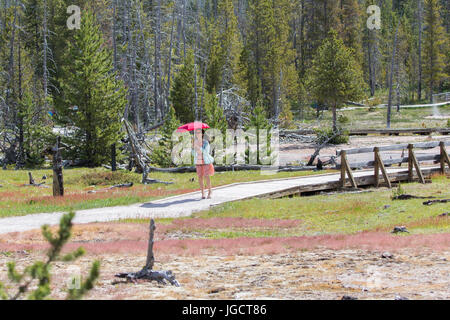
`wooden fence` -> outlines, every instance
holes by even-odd
[[[450,101],[450,92],[444,92],[446,93],[435,94],[434,93],[432,97],[433,103],[448,102]]]
[[[402,144],[379,147],[372,147],[337,151],[337,156],[341,156],[341,166],[340,164],[341,174],[340,183],[342,188],[346,187],[347,180],[347,176],[353,188],[358,188],[352,172],[352,168],[374,168],[374,186],[379,188],[380,182],[380,170],[388,188],[392,187],[386,167],[387,165],[408,163],[408,181],[414,181],[414,168],[416,171],[420,182],[425,184],[425,179],[420,166],[420,162],[431,161],[440,162],[440,171],[444,174],[446,165],[450,167],[450,161],[449,156],[446,150],[446,146],[450,146],[450,141],[443,141],[439,142],[431,142],[411,144]],[[346,155],[364,154],[365,153],[374,153],[374,161],[369,161],[350,164]],[[408,156],[395,159],[383,160],[381,156],[380,152],[385,151],[400,151],[403,150],[408,150]],[[439,154],[416,156],[414,149],[432,149],[440,146]]]

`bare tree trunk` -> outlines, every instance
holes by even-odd
[[[122,18],[122,30],[123,44],[130,41],[128,37],[127,27],[129,27],[128,20],[128,11],[126,8],[122,8],[123,15]],[[122,78],[127,85],[129,86],[129,79],[128,62],[129,56],[128,52],[127,53],[121,57],[122,63]],[[128,119],[130,111],[130,100],[128,97],[128,102],[125,109],[124,114],[124,119]],[[127,51],[129,50],[129,44],[127,47]]]
[[[422,0],[418,0],[418,21],[419,27],[418,25],[419,30],[418,49],[418,100],[422,100],[422,23],[423,15]]]
[[[333,122],[333,131],[334,133],[338,132],[337,123],[337,107],[335,103],[332,108]]]
[[[8,69],[8,83],[10,90],[7,90],[6,95],[6,100],[8,104],[9,100],[9,99],[12,95],[13,99],[15,95],[15,85],[14,87],[15,79],[15,62],[14,58],[15,40],[15,36],[17,20],[17,0],[15,1],[14,10],[14,17],[11,31],[10,46],[9,68]],[[13,115],[15,112],[15,108],[13,108]],[[15,104],[14,100],[11,105]]]
[[[47,17],[47,0],[44,0],[43,15],[44,15],[43,20],[43,41],[44,39],[43,48],[43,79],[44,101],[44,111],[47,112],[48,110],[48,88],[49,74],[47,66],[48,56],[47,58],[48,50],[49,50],[47,38],[48,34]]]
[[[145,269],[150,270],[152,270],[154,265],[155,260],[153,251],[154,241],[154,232],[156,229],[155,223],[153,219],[151,219],[149,231],[149,236],[148,247],[147,258],[146,262]]]
[[[52,148],[53,154],[53,196],[55,197],[64,196],[63,172],[62,160],[60,144],[61,142],[61,137],[58,136],[56,145]]]
[[[153,251],[154,241],[154,232],[156,228],[155,223],[153,219],[151,219],[150,225],[147,258],[146,265],[141,271],[132,273],[124,273],[116,274],[115,277],[120,278],[124,278],[128,281],[136,282],[138,280],[143,280],[156,281],[161,284],[166,284],[166,281],[173,285],[178,287],[180,286],[179,282],[175,279],[175,275],[170,271],[153,271],[152,272],[155,260]]]
[[[131,20],[132,18],[132,13],[131,2],[128,1],[128,8],[127,6],[128,14],[127,24],[128,34],[128,44],[129,50],[130,60],[129,70],[130,74],[129,76],[131,81],[129,82],[130,90],[130,105],[132,112],[134,120],[134,124],[138,133],[140,132],[140,113],[137,95],[137,68],[136,64],[137,58],[136,45],[133,38],[132,28],[134,25]]]
[[[142,22],[141,13],[141,8],[138,2],[136,7],[138,23],[140,31],[140,36],[144,51],[143,78],[144,76],[143,93],[144,97],[143,98],[144,102],[143,106],[144,110],[143,109],[144,117],[144,125],[145,131],[147,131],[152,121],[150,114],[150,110],[151,108],[149,98],[149,94],[151,90],[150,88],[151,84],[150,78],[152,73],[151,68],[150,58],[150,54],[146,43],[146,39],[144,33],[144,27]]]
[[[396,89],[397,107],[397,112],[400,112],[400,98],[401,100],[400,93],[400,58],[398,53],[396,56],[396,78]]]
[[[167,81],[167,90],[170,91],[171,85],[172,69],[171,71],[172,61],[173,39],[175,22],[176,12],[176,7],[175,5],[173,10],[172,17],[172,23],[170,39],[170,44],[168,62]],[[169,95],[167,93],[166,97],[168,98]]]
[[[368,37],[367,45],[368,55],[369,78],[370,89],[372,98],[375,94],[375,87],[376,83],[375,79],[375,75],[374,58],[372,54],[373,47],[372,38],[374,34],[374,32],[367,29]]]
[[[113,0],[112,4],[113,6],[113,23],[112,32],[113,52],[113,62],[114,72],[117,72],[117,53],[116,32],[116,18],[117,0]],[[116,153],[116,144],[114,143],[111,147],[111,168],[113,172],[117,170]]]
[[[18,120],[17,124],[19,129],[19,147],[16,165],[16,168],[21,168],[25,165],[24,142],[24,127],[23,116],[22,112],[18,112]],[[22,81],[22,61],[21,56],[22,58],[21,49],[21,34],[19,31],[18,36],[18,68],[19,84],[18,82],[19,100],[22,105],[23,94]],[[19,18],[19,25],[21,25],[20,16]]]
[[[155,106],[157,113],[157,122],[163,120],[165,112],[163,109],[161,101],[162,101],[161,96],[161,35],[161,2],[162,1],[158,0],[156,5],[155,30],[155,46],[154,69],[154,98]]]
[[[185,29],[186,11],[186,0],[183,0],[183,7],[182,24],[182,31],[183,41],[184,55],[184,59],[186,59],[186,34]]]
[[[394,66],[396,54],[397,41],[398,35],[398,31],[400,23],[400,19],[399,21],[396,29],[395,36],[393,46],[393,51],[391,61],[390,79],[389,82],[389,96],[388,100],[387,117],[387,128],[390,128],[391,124],[391,112],[392,104],[393,84],[393,80]]]

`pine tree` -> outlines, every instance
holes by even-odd
[[[244,89],[246,94],[245,96],[250,103],[252,110],[256,107],[257,102],[261,99],[262,95],[261,88],[261,82],[259,78],[257,73],[257,69],[254,57],[252,52],[248,45],[243,47],[240,57],[238,73],[239,81]]]
[[[214,94],[207,94],[205,101],[205,115],[204,120],[211,128],[216,129],[221,131],[224,136],[228,127],[226,119],[223,110],[219,105],[217,96]]]
[[[172,103],[176,113],[177,118],[183,123],[189,123],[195,121],[195,109],[194,111],[196,97],[194,81],[196,69],[194,65],[194,56],[192,50],[189,50],[183,65],[177,74],[176,74],[170,94],[170,100]],[[197,97],[201,96],[202,81],[197,81]],[[197,80],[201,78],[198,75]]]
[[[87,166],[97,166],[108,161],[110,154],[111,145],[118,142],[122,136],[120,120],[126,104],[126,90],[121,81],[116,80],[116,75],[112,72],[113,68],[110,50],[106,46],[92,11],[84,12],[81,24],[81,29],[76,31],[74,42],[69,44],[66,59],[72,63],[64,67],[63,76],[60,81],[62,90],[62,98],[65,103],[57,107],[57,119],[59,123],[73,128],[66,139],[69,146],[73,146],[72,155],[80,158],[85,161]]]
[[[256,129],[256,157],[258,164],[262,164],[260,155],[263,150],[267,150],[269,155],[271,154],[270,146],[271,144],[271,137],[269,131],[272,127],[269,122],[267,116],[265,109],[261,101],[259,101],[256,106],[253,110],[251,114],[249,123],[246,126],[246,130],[252,129]],[[260,141],[260,131],[267,131],[267,145],[263,147]],[[247,157],[251,159],[250,150],[247,150],[246,153]]]
[[[232,0],[224,0],[219,2],[217,10],[217,18],[211,25],[212,30],[211,34],[212,38],[207,77],[207,88],[210,93],[219,92],[225,88],[230,88],[235,83],[239,60],[239,55],[242,49],[242,44],[240,40],[240,36],[238,30],[238,25],[236,16],[234,12],[234,5]]]
[[[446,51],[446,39],[443,26],[442,25],[442,20],[440,15],[441,7],[438,0],[425,0],[424,5],[424,19],[425,25],[423,51],[424,49],[424,71],[423,69],[424,81],[428,88],[428,97],[432,103],[433,90],[438,86],[440,81],[445,77],[444,69],[445,65],[445,58],[444,54]]]
[[[296,94],[298,80],[294,65],[295,53],[289,40],[291,35],[289,23],[292,17],[293,6],[291,0],[281,0],[277,1],[267,0],[251,0],[249,8],[249,14],[251,18],[251,25],[249,26],[248,43],[255,61],[256,73],[261,86],[261,90],[268,115],[278,120],[279,116],[282,112],[288,113],[290,109],[290,104],[289,97]]]
[[[361,14],[359,5],[357,0],[340,0],[339,15],[340,19],[338,29],[338,33],[343,40],[345,46],[354,50],[355,55],[357,60],[361,65],[362,59],[362,55],[361,18]]]
[[[308,86],[312,94],[317,101],[325,104],[332,108],[333,112],[333,131],[337,132],[337,108],[341,107],[344,102],[353,100],[357,100],[361,98],[363,94],[363,79],[361,70],[353,55],[353,51],[344,45],[342,39],[339,39],[337,33],[332,29],[328,37],[319,48],[310,71],[310,77],[308,82]]]
[[[161,138],[158,143],[158,145],[153,151],[151,156],[151,160],[155,163],[162,167],[168,167],[172,166],[172,158],[171,158],[173,146],[172,136],[174,132],[180,126],[180,122],[176,116],[175,109],[171,106],[166,116],[164,124],[161,131]]]

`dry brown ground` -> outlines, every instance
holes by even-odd
[[[278,239],[270,238],[256,239],[258,250],[249,250],[251,243],[249,239],[193,240],[186,234],[176,237],[167,226],[160,225],[159,232],[165,230],[169,236],[157,235],[155,270],[172,270],[181,284],[180,288],[145,282],[134,284],[117,281],[113,274],[140,270],[145,262],[147,226],[142,224],[103,223],[75,227],[71,247],[84,245],[89,253],[74,263],[56,263],[53,268],[53,284],[55,291],[52,297],[58,299],[65,297],[66,280],[80,269],[85,275],[94,259],[101,260],[101,277],[96,287],[86,298],[93,299],[339,299],[346,295],[364,299],[394,299],[398,296],[414,299],[450,299],[450,252],[447,248],[450,237],[446,235],[436,235],[384,238],[375,233],[362,234],[357,236],[311,237]],[[0,236],[0,280],[6,280],[6,263],[15,260],[19,269],[31,264],[35,259],[43,259],[43,241],[38,231]],[[201,250],[183,250],[183,246],[194,247],[203,242]],[[382,258],[382,253],[388,249],[393,255],[393,259]],[[292,242],[305,243],[305,247],[293,247]],[[437,241],[443,245],[429,245]],[[368,241],[377,242],[368,247]]]
[[[394,299],[399,296],[411,299],[450,299],[450,267],[448,262],[450,252],[422,252],[407,250],[402,250],[395,253],[393,259],[386,259],[381,257],[382,252],[359,250],[333,250],[318,249],[310,251],[271,255],[244,255],[224,256],[208,255],[179,257],[164,255],[157,258],[155,270],[172,270],[181,284],[180,288],[159,285],[155,283],[141,282],[136,284],[117,282],[114,278],[114,273],[139,270],[145,262],[145,254],[105,254],[83,257],[76,264],[85,274],[93,259],[101,259],[101,277],[96,287],[86,298],[91,299],[339,299],[346,294],[361,299]],[[56,290],[53,297],[57,299],[65,297],[64,289],[66,280],[75,269],[73,264],[58,263],[53,266],[53,285]],[[8,258],[0,255],[0,274],[4,275],[6,270],[4,263],[14,258],[20,266],[29,264],[36,254],[15,253]]]

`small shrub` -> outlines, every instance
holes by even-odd
[[[447,127],[450,128],[450,119],[448,119],[447,122]]]
[[[117,171],[113,172],[111,171],[107,172],[99,171],[95,171],[97,172],[92,172],[84,174],[81,176],[73,180],[69,180],[68,183],[72,183],[85,185],[90,186],[114,185],[128,183],[140,183],[140,177],[129,172],[123,171]]]
[[[382,104],[383,102],[382,98],[380,97],[375,97],[373,98],[365,101],[367,106],[368,105],[370,108],[374,108],[375,110],[375,107]]]
[[[400,196],[405,194],[405,192],[401,185],[401,184],[400,182],[398,186],[395,190],[394,188],[391,198],[392,199],[394,199]]]
[[[63,216],[60,221],[60,228],[54,236],[47,225],[42,227],[42,233],[44,237],[50,245],[45,262],[43,261],[38,261],[31,265],[25,268],[23,272],[17,272],[15,262],[8,263],[8,277],[11,283],[16,285],[15,289],[10,286],[7,287],[0,281],[0,300],[16,300],[20,299],[31,290],[31,286],[34,290],[30,292],[27,298],[31,300],[42,300],[47,298],[51,293],[51,264],[56,261],[66,261],[64,262],[74,261],[85,253],[84,249],[80,248],[68,254],[61,255],[63,247],[66,245],[71,236],[72,225],[72,221],[75,215],[74,213],[70,213]],[[68,290],[67,299],[74,300],[80,299],[89,291],[93,288],[96,281],[99,276],[99,262],[95,261],[86,280],[80,282],[77,288],[72,288]],[[11,294],[7,291],[16,291]]]
[[[349,139],[349,132],[350,131],[337,128],[340,133],[340,134],[336,135],[332,128],[328,128],[330,129],[315,129],[315,131],[317,135],[317,142],[318,144],[322,144],[328,141],[328,143],[333,144],[335,145],[348,143]]]
[[[339,115],[338,120],[339,123],[342,124],[346,124],[350,122],[349,118],[347,116],[343,115]]]

